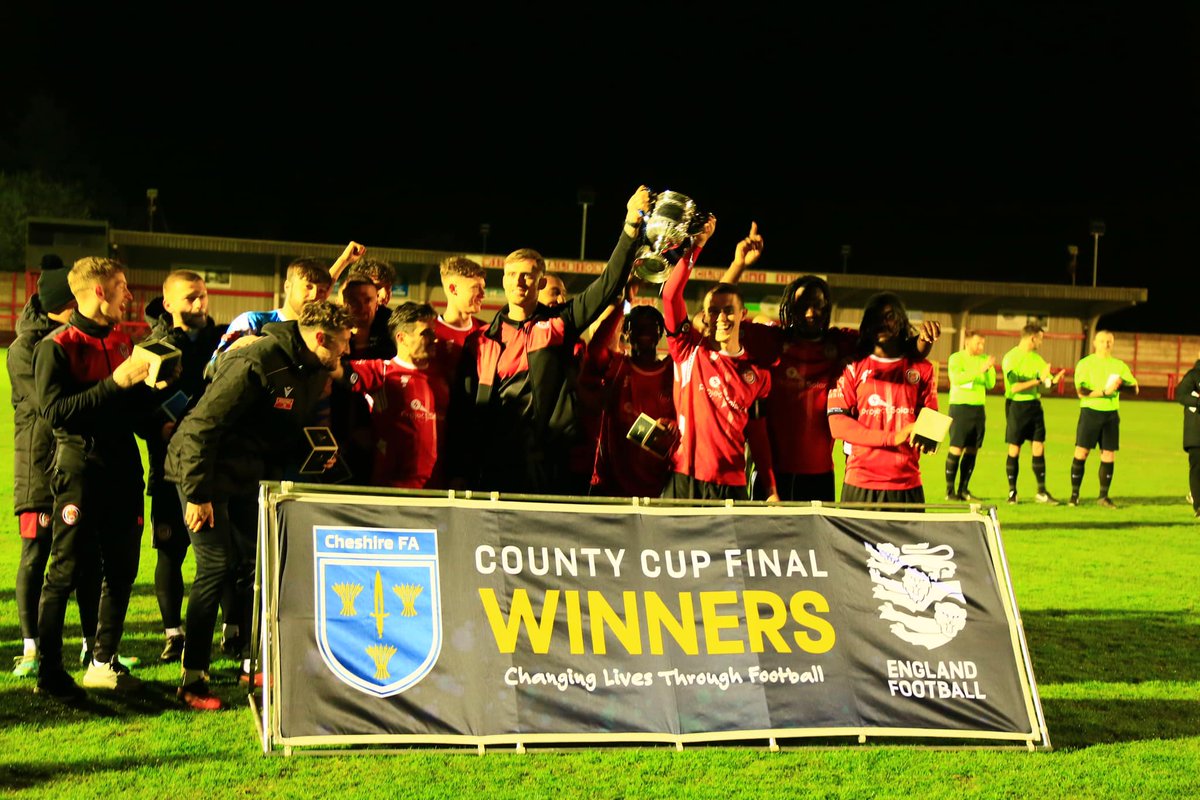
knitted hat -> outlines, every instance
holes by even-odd
[[[38,280],[38,293],[42,309],[50,314],[61,311],[71,303],[75,298],[69,287],[68,278],[69,269],[65,267],[60,257],[53,254],[45,254],[41,260],[41,273]]]

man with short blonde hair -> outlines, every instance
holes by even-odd
[[[132,341],[118,326],[132,300],[121,264],[110,259],[89,256],[76,262],[67,278],[78,305],[67,324],[40,341],[34,351],[35,384],[41,412],[54,431],[56,446],[53,477],[54,513],[50,564],[42,592],[39,625],[42,661],[37,690],[59,699],[79,700],[85,693],[62,667],[62,633],[67,601],[84,563],[100,562],[103,576],[97,629],[84,684],[87,688],[127,690],[141,685],[120,662],[117,654],[138,562],[142,521],[142,466],[133,431],[147,418],[151,394],[143,382],[150,367],[145,361],[132,358]]]
[[[514,251],[505,259],[503,282],[507,303],[488,327],[469,336],[463,356],[462,377],[455,386],[462,391],[455,408],[462,415],[451,419],[451,427],[463,440],[454,457],[460,459],[458,477],[472,487],[505,492],[563,493],[572,487],[567,463],[568,452],[582,439],[575,409],[577,365],[573,351],[580,336],[600,315],[624,285],[631,268],[644,214],[649,212],[649,190],[642,185],[629,199],[621,236],[603,272],[588,287],[565,304],[552,308],[538,304],[538,294],[546,266],[541,254],[529,248]]]

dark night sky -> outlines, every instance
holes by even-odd
[[[574,257],[579,245],[578,188],[595,189],[587,256],[602,259],[615,235],[625,200],[638,183],[684,191],[721,220],[703,263],[724,261],[753,218],[766,236],[766,268],[837,272],[843,242],[853,245],[852,272],[1068,283],[1066,245],[1079,244],[1081,283],[1091,276],[1090,218],[1108,223],[1100,250],[1100,284],[1150,287],[1151,304],[1107,319],[1115,328],[1196,333],[1191,306],[1179,286],[1194,288],[1200,162],[1198,12],[1100,4],[980,10],[910,4],[763,17],[747,8],[744,18],[662,19],[630,5],[621,28],[589,11],[577,26],[498,14],[435,24],[427,19],[307,21],[308,31],[208,18],[200,21],[77,19],[64,31],[61,20],[8,20],[26,35],[0,56],[0,168],[41,167],[88,183],[115,226],[145,226],[145,188],[155,186],[170,231],[206,234],[478,251],[480,222],[491,223],[490,253],[532,245],[552,257]]]

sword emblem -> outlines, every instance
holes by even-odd
[[[385,611],[384,596],[384,590],[380,571],[377,570],[374,583],[374,610],[369,616],[376,620],[377,632],[377,638],[383,639],[384,620],[391,615]]]

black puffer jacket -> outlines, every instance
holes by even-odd
[[[38,296],[33,294],[23,309],[17,325],[17,337],[7,351],[7,366],[10,378],[15,431],[14,454],[14,479],[13,496],[15,513],[20,514],[29,511],[48,511],[53,503],[49,480],[49,472],[52,465],[55,443],[53,430],[39,414],[36,396],[33,367],[33,351],[37,343],[61,324],[51,319],[42,309]]]
[[[1200,448],[1200,360],[1197,360],[1192,369],[1187,372],[1176,387],[1176,400],[1184,406],[1183,443],[1184,448]]]
[[[188,397],[187,411],[197,405],[207,386],[204,376],[205,369],[220,337],[220,331],[209,317],[205,327],[189,332],[174,326],[171,315],[163,309],[160,298],[148,304],[145,310],[146,319],[151,322],[150,338],[167,341],[181,351],[182,362],[179,377],[155,398],[164,403],[181,390]],[[155,409],[157,430],[152,430],[146,438],[149,464],[149,488],[152,493],[164,489],[166,483],[163,467],[166,455],[167,443],[162,440],[161,428],[169,419],[159,406]]]
[[[165,470],[167,480],[178,485],[189,502],[197,504],[255,494],[261,480],[280,480],[292,472],[309,452],[302,428],[313,423],[316,410],[331,376],[301,338],[296,321],[267,324],[263,329],[264,339],[244,348],[227,352],[217,363],[216,374],[198,404],[179,425],[168,445]]]

